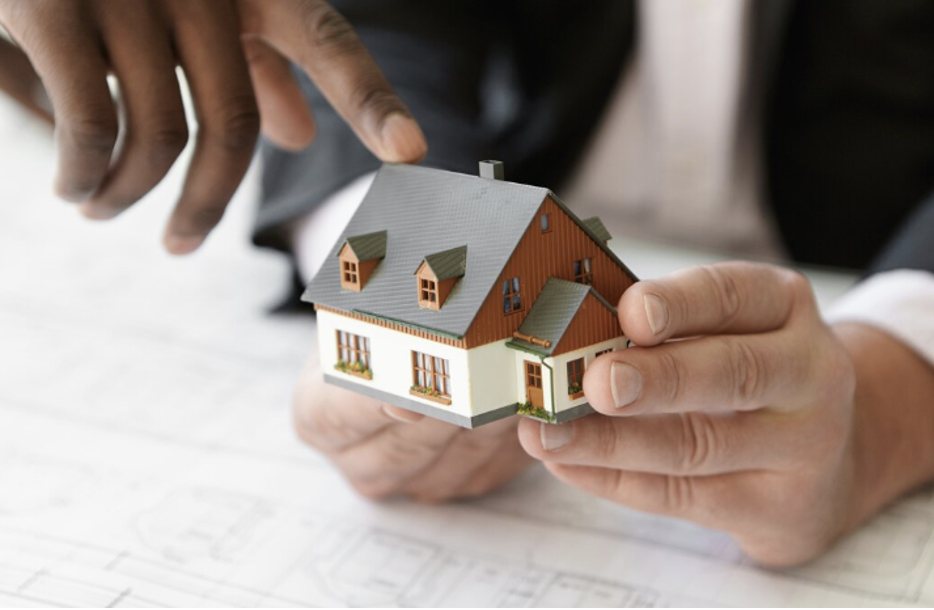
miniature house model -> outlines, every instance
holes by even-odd
[[[383,165],[361,205],[302,298],[316,305],[320,359],[326,382],[468,428],[520,413],[557,423],[592,412],[581,390],[586,367],[603,352],[624,348],[627,342],[620,331],[615,305],[636,278],[605,244],[611,238],[598,218],[581,221],[548,189],[505,182],[500,162],[481,162],[481,177],[405,165]]]

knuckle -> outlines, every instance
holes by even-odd
[[[679,466],[681,474],[700,474],[709,470],[715,457],[715,450],[719,445],[716,428],[708,417],[698,414],[685,414],[680,417],[682,435],[681,448],[681,457]]]
[[[306,10],[304,16],[306,31],[310,33],[309,45],[313,53],[323,53],[340,54],[355,46],[358,42],[357,34],[348,20],[325,2],[314,2]]]
[[[593,437],[592,451],[607,462],[611,462],[617,456],[619,444],[619,439],[615,426],[599,426],[593,429],[597,432]],[[575,436],[581,435],[581,426],[576,426],[577,430]],[[589,442],[581,445],[589,445]]]
[[[761,396],[763,388],[767,386],[767,369],[763,362],[760,354],[743,341],[729,341],[725,344],[727,352],[728,377],[730,385],[730,400],[732,405],[739,407],[747,405]]]
[[[203,204],[188,211],[185,218],[185,229],[179,232],[183,234],[202,234],[206,233],[215,227],[220,221],[223,216],[227,202],[212,202]]]
[[[379,84],[368,84],[359,88],[351,98],[351,106],[356,109],[358,113],[375,117],[380,123],[389,115],[399,113],[408,115],[407,110],[393,91]],[[381,124],[376,127],[381,128]]]
[[[853,362],[843,347],[831,335],[829,345],[815,351],[810,360],[815,366],[807,368],[813,371],[813,378],[810,384],[816,387],[816,392],[821,403],[830,404],[845,403],[851,402],[856,390],[856,376]]]
[[[781,280],[787,285],[796,291],[805,292],[810,292],[810,282],[802,273],[796,270],[784,268],[780,268],[779,271]]]
[[[743,297],[740,286],[733,275],[716,265],[707,265],[702,267],[713,288],[721,327],[730,326],[738,317],[742,309]]]
[[[233,153],[252,152],[260,130],[260,115],[255,99],[251,96],[242,96],[225,104],[217,113],[213,121],[209,122],[207,127],[214,135],[215,140],[223,149]]]
[[[689,477],[685,477],[670,475],[666,475],[665,483],[663,489],[662,505],[667,514],[675,516],[689,514],[694,506],[695,502],[695,493],[693,480]]]
[[[807,277],[800,272],[793,269],[779,268],[779,280],[795,298],[795,303],[799,305],[808,305],[812,311],[817,312],[816,301],[812,289],[811,284]]]
[[[169,124],[155,128],[148,138],[154,154],[159,160],[173,160],[178,157],[186,147],[189,137],[188,127],[183,124]]]
[[[83,118],[70,123],[66,129],[68,136],[75,147],[88,154],[101,155],[109,155],[116,141],[118,133],[118,126],[114,120],[106,118]]]
[[[661,389],[664,399],[670,404],[677,404],[685,392],[686,374],[683,363],[670,351],[666,351],[661,355],[660,364],[663,373],[659,378],[661,380]]]
[[[393,427],[380,441],[379,451],[380,457],[379,462],[387,468],[395,470],[406,470],[417,464],[428,464],[438,457],[439,453],[443,450],[443,444],[425,441],[413,442],[404,431]]]
[[[364,497],[374,500],[379,500],[387,497],[398,491],[397,486],[385,480],[373,479],[369,479],[363,480],[350,477],[348,481],[357,493]]]

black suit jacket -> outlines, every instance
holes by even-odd
[[[778,0],[756,3],[760,13],[754,33],[758,49],[777,48],[773,56],[759,51],[750,63],[753,81],[765,89],[764,129],[768,195],[788,251],[800,262],[878,271],[906,267],[934,270],[934,64],[934,3],[927,0],[800,0],[780,16]],[[585,146],[630,55],[638,21],[633,2],[623,0],[531,2],[388,0],[373,2],[347,0],[333,3],[348,17],[426,133],[430,149],[426,164],[474,174],[479,158],[504,159],[510,180],[559,188]],[[264,144],[264,201],[257,222],[256,243],[281,247],[281,227],[360,175],[379,166],[308,80],[301,79],[318,122],[318,142],[306,151],[292,155]]]

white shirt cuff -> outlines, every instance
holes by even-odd
[[[829,322],[858,322],[873,326],[890,334],[915,351],[930,364],[934,365],[934,274],[925,271],[899,270],[876,275],[861,283],[831,307],[826,317]]]
[[[299,272],[304,282],[310,282],[324,263],[338,237],[352,218],[366,194],[375,176],[375,171],[358,178],[327,198],[317,207],[304,217],[296,222],[292,234],[292,247]]]

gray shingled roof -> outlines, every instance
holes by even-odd
[[[620,260],[548,189],[417,166],[386,164],[381,168],[360,207],[338,240],[331,254],[303,295],[303,300],[332,308],[390,320],[440,334],[459,338],[465,335],[475,317],[545,198],[549,196],[576,221],[621,268],[634,277]],[[452,290],[440,311],[419,307],[416,280],[412,274],[426,257],[466,246],[465,273]],[[381,231],[389,233],[385,256],[361,292],[341,290],[338,253],[349,236],[364,236]]]
[[[383,230],[363,235],[359,235],[346,238],[342,243],[348,244],[354,253],[361,262],[384,258],[385,257],[387,242],[387,231]],[[339,255],[340,247],[335,255]]]
[[[486,179],[457,173],[414,166],[386,164],[382,167],[358,210],[339,239],[337,245],[303,295],[303,300],[330,307],[389,319],[457,337],[463,337],[549,191],[543,188]],[[416,281],[412,274],[427,256],[464,246],[467,242],[466,272],[454,287],[439,311],[419,307]],[[339,259],[335,256],[348,237],[382,231],[388,231],[386,255],[361,292],[341,290],[339,278]]]
[[[611,234],[602,222],[600,218],[595,216],[590,218],[584,219],[582,222],[590,231],[604,243],[605,243],[612,239]]]
[[[513,339],[507,344],[546,356],[552,355],[587,296],[592,293],[602,305],[615,315],[615,311],[609,303],[590,286],[556,278],[550,278],[547,282],[518,330],[523,334],[550,342],[550,346],[546,347],[520,339]]]
[[[440,281],[462,276],[466,273],[467,251],[467,245],[461,246],[426,256],[424,260],[428,265]]]

